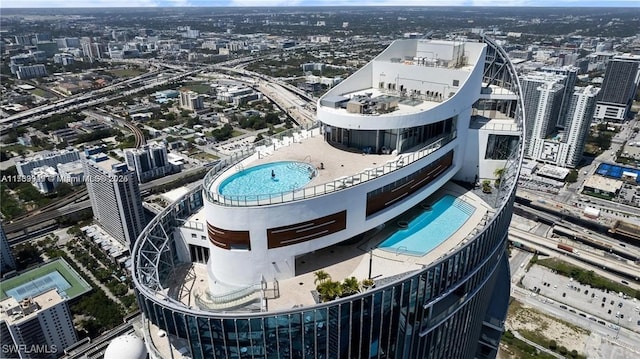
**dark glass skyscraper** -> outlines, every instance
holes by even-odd
[[[206,176],[203,185],[183,195],[148,225],[135,244],[133,276],[145,322],[145,340],[152,356],[171,358],[185,353],[194,358],[495,358],[507,310],[510,286],[506,246],[517,179],[524,151],[524,117],[517,74],[503,50],[488,38],[478,43],[409,39],[394,42],[375,59],[318,100],[318,124],[279,135],[223,159]],[[286,190],[251,194],[226,191],[226,184],[275,165],[283,166],[266,174],[253,187],[284,180],[284,174],[309,176]],[[335,279],[371,279],[375,286],[365,285],[358,292],[333,299],[314,284],[329,280],[320,273],[328,273]],[[445,218],[454,211],[461,220],[455,229],[448,220],[423,234],[404,236],[399,245],[389,238],[408,228],[418,231],[425,226],[413,220],[435,211]],[[468,190],[456,183],[492,182],[497,169],[503,173],[490,191]],[[453,198],[444,211],[438,206],[442,198]],[[444,235],[435,228],[449,230]]]

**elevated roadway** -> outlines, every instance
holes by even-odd
[[[640,289],[640,267],[632,262],[615,260],[604,256],[602,253],[598,253],[594,251],[582,249],[577,252],[571,253],[557,247],[561,242],[532,234],[512,227],[509,231],[509,236],[512,241],[517,241],[544,252],[551,253],[555,257],[562,256],[562,259],[573,263],[582,266],[586,263],[598,269],[601,274],[603,269],[609,278],[618,282],[623,278],[629,280],[629,285],[637,290]]]
[[[27,233],[30,228],[50,221],[62,216],[68,215],[79,211],[91,208],[91,206],[86,189],[84,188],[77,192],[72,196],[67,197],[45,208],[36,211],[15,220],[11,223],[7,223],[3,225],[6,234],[11,234],[20,232]],[[181,178],[203,170],[205,166],[197,166],[184,171],[154,180],[146,183],[140,184],[140,191],[144,192],[155,187],[160,186]]]
[[[88,108],[154,88],[180,79],[194,74],[200,71],[200,69],[183,73],[160,79],[156,77],[151,81],[147,81],[148,74],[132,79],[132,81],[125,84],[119,83],[108,90],[97,90],[71,98],[68,98],[57,102],[21,112],[15,115],[0,120],[0,134],[5,134],[10,128],[24,125],[39,121],[49,117],[54,114],[64,113],[73,110],[80,110]],[[124,87],[131,88],[123,92]],[[134,86],[139,84],[144,83],[142,86]]]

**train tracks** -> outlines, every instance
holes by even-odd
[[[141,129],[139,128],[133,123],[124,119],[118,119],[121,123],[121,124],[132,132],[135,138],[135,147],[138,148],[142,147],[146,142],[144,135]]]

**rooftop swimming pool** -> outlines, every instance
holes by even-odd
[[[398,224],[405,228],[400,228],[385,240],[377,246],[378,248],[401,254],[407,254],[417,256],[423,256],[445,241],[463,225],[470,217],[475,212],[476,208],[463,200],[451,195],[445,195],[439,199],[428,209],[426,209],[415,218],[407,222],[399,221]]]
[[[265,199],[275,194],[292,191],[303,187],[310,182],[315,171],[313,166],[304,162],[284,161],[263,164],[245,169],[232,175],[221,183],[218,190],[220,194],[230,199],[249,200]]]

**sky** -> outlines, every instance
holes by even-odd
[[[497,0],[368,0],[0,0],[0,8],[42,8],[87,7],[142,7],[219,6],[232,7],[255,6],[276,7],[299,6],[426,6],[532,6],[545,7],[549,6],[570,7],[633,7],[640,8],[640,0]]]

